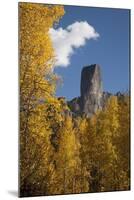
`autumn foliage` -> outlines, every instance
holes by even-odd
[[[55,62],[55,54],[49,34],[49,29],[57,24],[59,20],[64,14],[64,8],[61,6],[47,6],[42,4],[20,3],[19,6],[19,41],[20,83],[20,164],[20,196],[30,196],[92,192],[110,191],[119,190],[129,190],[130,186],[130,136],[129,125],[130,121],[129,110],[129,94],[125,94],[118,96],[111,96],[108,101],[104,109],[100,111],[90,118],[82,116],[73,117],[64,98],[56,98],[55,94],[56,86],[56,77],[52,69]]]

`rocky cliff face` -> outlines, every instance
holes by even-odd
[[[85,115],[90,117],[93,114],[99,109],[103,109],[102,108],[104,105],[105,100],[106,102],[107,97],[107,93],[104,93],[103,90],[102,85],[101,70],[99,65],[95,64],[89,66],[87,66],[82,69],[81,76],[81,82],[80,89],[81,93],[80,97],[75,98],[69,102],[68,103],[69,106],[72,112],[76,114],[85,114]]]
[[[81,111],[87,115],[89,115],[89,116],[96,112],[99,108],[100,110],[102,106],[101,104],[103,91],[102,88],[102,84],[101,75],[100,66],[95,64],[95,65],[88,66],[83,68],[81,75],[81,102],[80,100],[81,106]]]

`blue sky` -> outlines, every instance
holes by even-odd
[[[95,40],[86,40],[85,45],[75,49],[70,59],[70,64],[65,67],[61,65],[60,67],[57,67],[53,70],[63,78],[63,83],[62,87],[58,87],[56,94],[58,96],[64,96],[68,99],[71,99],[80,95],[80,78],[82,67],[88,65],[97,63],[101,66],[102,74],[103,85],[104,91],[115,93],[118,91],[125,91],[129,89],[129,27],[129,10],[117,9],[95,8],[85,7],[65,6],[64,8],[66,13],[60,21],[58,27],[62,27],[64,29],[71,24],[76,22],[87,21],[95,30],[101,36]]]

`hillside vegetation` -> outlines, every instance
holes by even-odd
[[[104,110],[98,110],[92,117],[78,116],[73,116],[64,98],[57,98],[55,94],[58,78],[54,73],[52,69],[55,62],[55,55],[51,40],[48,32],[50,28],[54,26],[64,14],[64,8],[61,6],[45,6],[41,4],[21,3],[19,5],[20,40],[19,44],[20,52],[20,161],[19,165],[20,169],[20,196],[28,196],[47,195],[77,193],[125,190],[130,190],[130,137],[129,94],[124,94],[121,96],[111,96],[108,100]]]

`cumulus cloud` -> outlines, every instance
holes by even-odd
[[[95,31],[94,27],[89,24],[85,21],[80,21],[82,22],[76,22],[68,26],[64,29],[60,27],[61,28],[56,29],[52,28],[50,30],[50,34],[53,44],[55,50],[56,58],[56,62],[55,67],[59,66],[66,67],[70,64],[70,58],[73,53],[74,53],[75,49],[85,45],[87,40],[93,39],[97,39],[99,36],[99,34]]]

